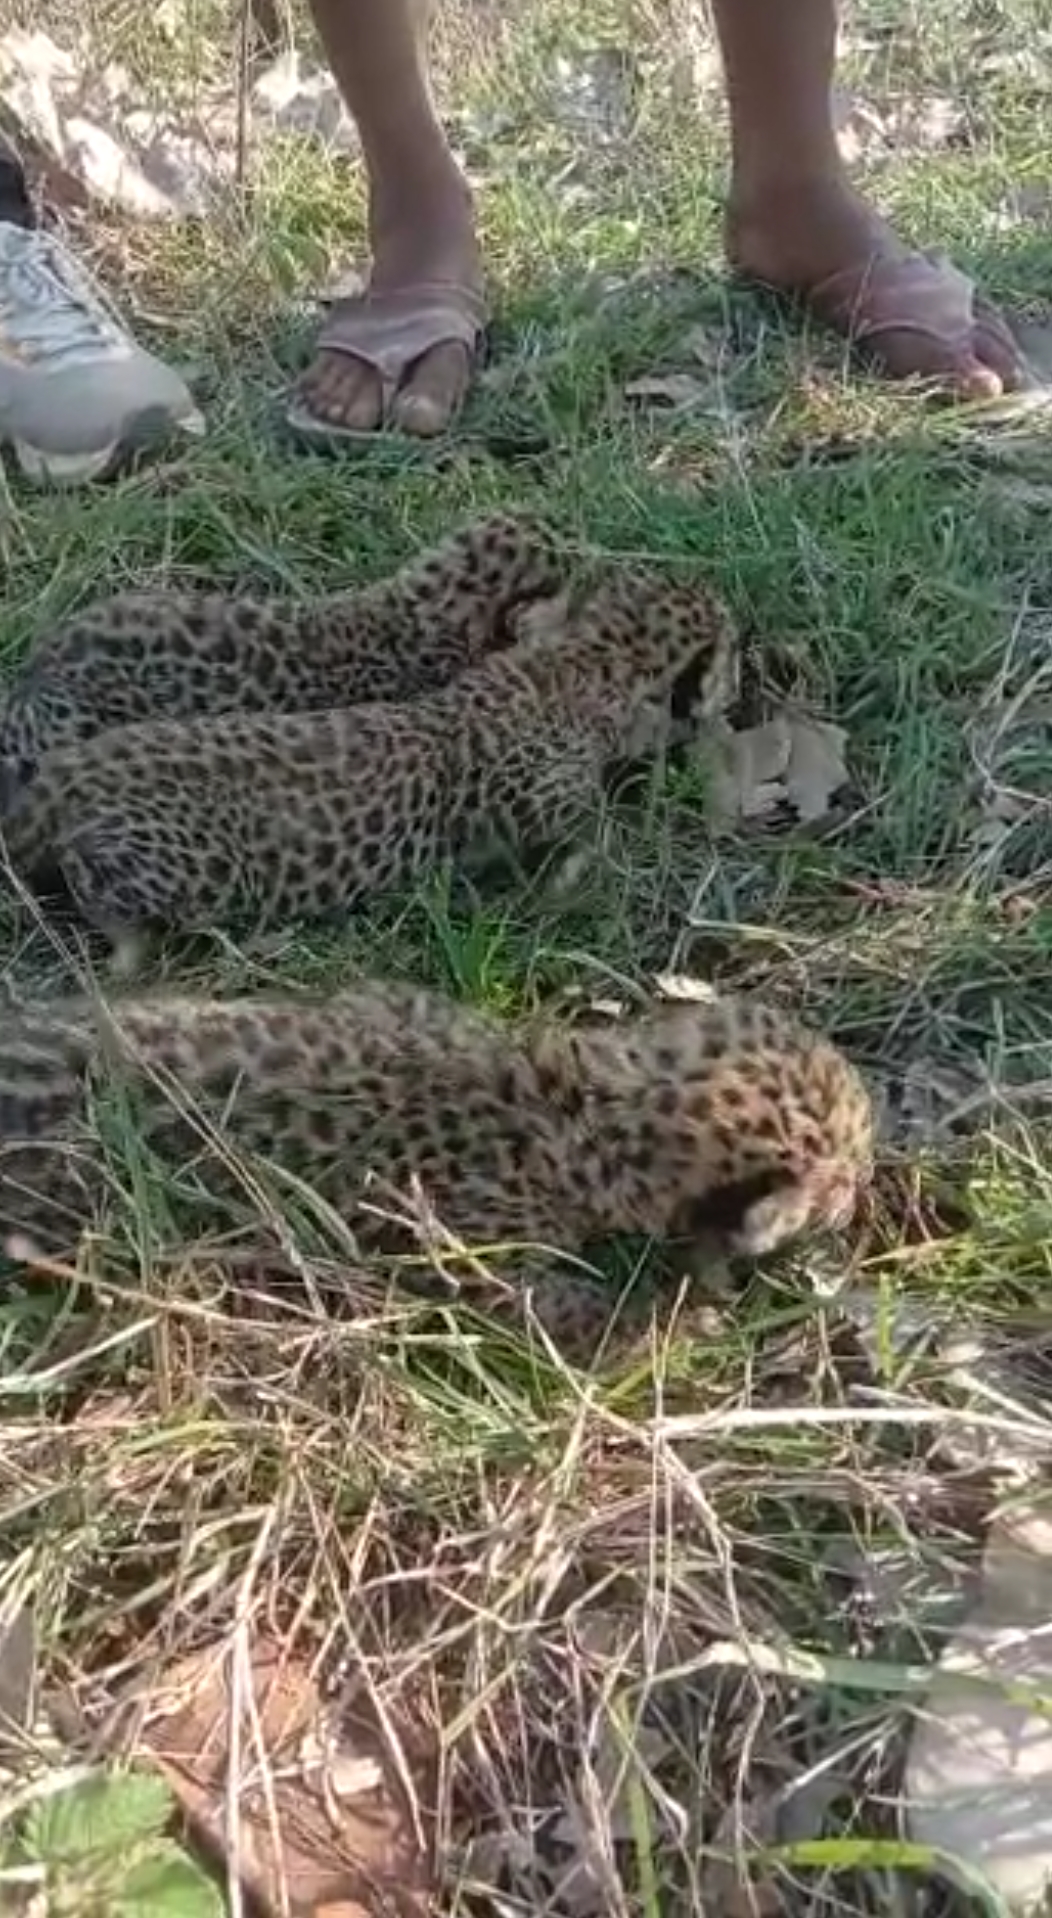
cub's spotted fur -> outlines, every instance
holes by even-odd
[[[537,521],[497,514],[465,529],[384,582],[303,604],[210,593],[128,593],[90,607],[38,641],[0,707],[0,788],[9,795],[30,777],[45,754],[112,728],[155,719],[184,719],[233,711],[319,711],[372,700],[403,699],[438,687],[515,637],[509,626],[519,606],[557,595],[564,581],[550,534]]]
[[[2,822],[9,858],[35,884],[62,880],[85,918],[117,940],[157,926],[195,931],[236,919],[262,925],[329,914],[373,892],[404,885],[448,857],[464,861],[509,848],[526,854],[564,844],[601,814],[604,776],[619,761],[647,758],[727,703],[738,659],[730,624],[719,602],[698,588],[627,575],[607,583],[562,629],[535,634],[462,675],[452,686],[404,705],[369,704],[326,715],[247,716],[135,726],[50,755]]]
[[[66,1251],[101,1199],[105,1177],[88,1126],[88,1088],[98,1076],[119,1072],[148,1145],[169,1162],[204,1161],[213,1193],[229,1174],[229,1147],[303,1178],[370,1244],[391,1242],[390,1217],[408,1202],[464,1242],[581,1250],[621,1233],[721,1240],[729,1249],[757,1255],[810,1228],[846,1222],[871,1168],[872,1132],[870,1101],[854,1069],[829,1042],[754,1001],[669,1002],[625,1023],[582,1027],[543,1020],[514,1029],[415,987],[367,984],[319,1004],[292,998],[221,1002],[151,999],[116,1005],[42,1007],[0,1020],[0,1224],[42,1248]],[[556,1333],[586,1336],[610,1318],[612,1297],[599,1283],[566,1272],[538,1279],[537,1304]],[[228,1148],[216,1153],[215,1130]]]

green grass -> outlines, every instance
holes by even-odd
[[[700,571],[726,593],[773,684],[848,728],[855,801],[835,830],[712,837],[689,779],[619,829],[615,860],[562,908],[511,888],[474,904],[436,890],[331,931],[167,961],[165,976],[229,991],[393,971],[508,1011],[573,992],[610,996],[667,968],[775,995],[833,1033],[886,1091],[894,1128],[875,1212],[837,1257],[849,1301],[814,1292],[829,1256],[802,1252],[654,1345],[653,1361],[585,1378],[485,1323],[382,1299],[331,1228],[303,1227],[299,1282],[279,1289],[225,1267],[221,1247],[180,1245],[163,1185],[125,1132],[110,1141],[121,1191],[108,1242],[88,1246],[77,1286],[11,1287],[0,1301],[0,1587],[32,1599],[49,1674],[76,1682],[85,1700],[249,1616],[269,1616],[307,1656],[360,1649],[395,1700],[429,1687],[448,1741],[446,1910],[470,1911],[471,1845],[572,1810],[613,1862],[596,1911],[731,1911],[704,1877],[706,1849],[733,1843],[734,1815],[783,1852],[770,1864],[791,1913],[984,1910],[897,1843],[894,1804],[908,1714],[902,1673],[936,1655],[958,1572],[973,1561],[999,1485],[974,1473],[947,1479],[941,1440],[952,1408],[973,1407],[1019,1432],[1040,1415],[1039,1360],[1017,1378],[1018,1405],[983,1401],[984,1360],[966,1380],[900,1324],[907,1307],[1002,1349],[1039,1326],[1052,1256],[1052,1188],[1039,1127],[1052,1068],[1047,715],[1011,715],[1014,695],[1044,672],[1052,581],[1044,429],[1000,437],[851,373],[836,343],[805,335],[724,284],[718,271],[723,128],[673,90],[655,8],[520,9],[449,104],[476,169],[498,308],[495,357],[453,446],[436,453],[383,447],[336,459],[290,447],[281,430],[280,388],[310,349],[310,288],[362,240],[359,186],[350,169],[288,140],[271,150],[246,212],[197,231],[93,236],[143,335],[196,370],[211,429],[200,446],[104,490],[63,498],[12,492],[3,500],[4,659],[69,609],[128,584],[207,580],[305,595],[379,577],[459,522],[494,505],[545,509],[568,540]],[[1004,213],[1006,193],[1044,172],[1047,147],[1026,74],[982,61],[1028,45],[1038,5],[904,7],[871,0],[845,71],[870,99],[954,91],[977,129],[972,150],[893,154],[872,167],[874,191],[918,239],[945,243],[999,295],[1036,312],[1052,284],[1052,236]],[[590,153],[550,116],[552,60],[605,44],[635,48],[640,71],[633,138]],[[668,367],[713,380],[712,405],[682,417],[639,412],[625,386]],[[974,1093],[960,1136],[920,1145],[902,1127],[919,1084]],[[551,1839],[510,1873],[517,1909],[538,1909],[574,1853]],[[42,933],[14,935],[6,956],[18,991],[53,985],[66,965]],[[874,1618],[857,1590],[859,1553],[908,1568],[905,1594]],[[1033,795],[1010,832],[991,841],[988,798],[999,782]],[[614,1735],[630,1752],[627,1797],[588,1771]],[[713,1653],[746,1636],[775,1662],[761,1680]],[[1020,1117],[980,1096],[987,1079],[1030,1089]],[[794,1685],[792,1653],[820,1660],[818,1682]],[[183,46],[177,78],[192,88],[198,69]]]

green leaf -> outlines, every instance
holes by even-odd
[[[150,1857],[138,1864],[115,1890],[111,1909],[113,1918],[224,1918],[225,1905],[219,1890],[194,1861],[170,1841],[162,1841],[151,1852]]]
[[[162,1779],[148,1773],[129,1773],[108,1776],[101,1774],[56,1795],[37,1801],[28,1812],[23,1831],[23,1845],[29,1858],[48,1864],[92,1855],[120,1853],[132,1843],[158,1835],[172,1814],[172,1798]]]

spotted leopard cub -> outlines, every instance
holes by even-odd
[[[62,883],[85,918],[124,947],[152,929],[195,931],[237,921],[261,927],[336,913],[381,890],[403,887],[447,860],[470,864],[561,848],[600,830],[605,777],[619,762],[646,760],[723,708],[733,689],[737,656],[734,635],[723,607],[706,590],[635,575],[611,578],[559,629],[540,631],[463,674],[453,685],[409,703],[360,706],[322,715],[248,716],[133,726],[52,754],[1,822],[9,859],[38,888]]]
[[[123,725],[164,718],[179,720],[237,710],[248,712],[326,710],[366,701],[404,699],[440,686],[515,637],[514,615],[531,602],[557,597],[566,577],[550,533],[535,519],[496,514],[467,527],[393,576],[369,587],[301,604],[214,593],[129,593],[98,603],[40,639],[0,705],[0,790],[10,795],[33,775],[45,754]]]
[[[364,1249],[436,1245],[435,1223],[462,1243],[585,1252],[620,1234],[714,1240],[728,1251],[761,1256],[807,1230],[846,1224],[872,1171],[873,1127],[870,1101],[856,1070],[827,1040],[754,1001],[668,1002],[623,1023],[586,1028],[544,1019],[514,1027],[412,986],[368,983],[323,1002],[276,998],[222,1002],[156,999],[37,1008],[0,1019],[0,1230],[56,1254],[67,1251],[104,1201],[106,1174],[89,1121],[92,1089],[118,1073],[147,1143],[160,1158],[195,1170],[219,1201],[240,1155],[307,1182],[356,1232]],[[611,1292],[576,1267],[555,1272],[516,1252],[506,1296],[518,1311],[529,1272],[536,1308],[555,1336],[593,1347],[612,1312]]]

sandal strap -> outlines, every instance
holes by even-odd
[[[441,344],[456,343],[473,353],[486,326],[486,306],[482,295],[474,289],[455,282],[428,281],[403,289],[381,290],[367,289],[364,293],[337,301],[319,332],[318,343],[326,351],[344,353],[376,369],[386,389],[396,388],[407,372],[426,352]]]
[[[906,332],[946,344],[951,349],[969,344],[973,328],[975,288],[969,276],[943,255],[918,251],[900,255],[876,254],[866,263],[844,269],[811,287],[804,302],[815,317],[842,332],[854,343],[871,343],[887,332]],[[926,304],[929,317],[920,317]]]

